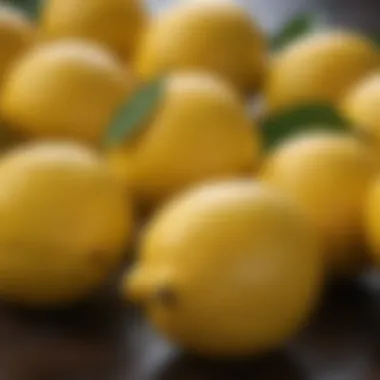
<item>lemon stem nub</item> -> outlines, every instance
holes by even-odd
[[[178,297],[175,291],[168,285],[164,285],[164,286],[159,287],[155,294],[155,299],[163,305],[163,306],[171,308],[177,306],[178,304]]]

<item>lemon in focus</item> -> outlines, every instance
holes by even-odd
[[[136,59],[136,70],[143,80],[148,80],[161,74],[180,69],[200,69],[217,74],[230,82],[243,92],[249,92],[256,90],[263,76],[266,51],[264,39],[261,31],[248,13],[233,2],[220,0],[221,1],[188,1],[181,2],[159,16],[153,21],[143,37]]]
[[[3,117],[8,122],[16,129],[30,136],[40,138],[63,138],[79,140],[87,143],[98,144],[114,113],[121,101],[128,93],[132,85],[131,78],[127,75],[125,70],[110,53],[96,45],[78,41],[63,41],[39,46],[25,54],[9,72],[5,80],[0,104]]]
[[[188,350],[204,355],[217,356],[233,356],[264,352],[279,347],[299,329],[315,305],[321,284],[322,258],[316,244],[315,236],[291,202],[275,191],[258,183],[241,181],[205,185],[187,192],[166,205],[148,226],[143,235],[137,264],[133,271],[125,275],[124,290],[131,299],[142,303],[152,323],[165,335]]]
[[[339,103],[347,90],[365,75],[379,67],[380,63],[380,58],[377,47],[366,37],[346,31],[335,31],[303,37],[275,54],[268,70],[264,91],[268,109],[272,112],[303,104],[320,102],[335,105]]]
[[[205,73],[185,72],[171,75],[167,80],[156,108],[135,136],[110,149],[108,153],[109,162],[112,169],[130,189],[139,203],[148,209],[156,206],[179,192],[196,183],[207,180],[247,175],[251,171],[258,165],[260,153],[260,139],[256,125],[250,120],[236,92],[224,82],[213,76]]]
[[[111,50],[121,58],[126,60],[130,59],[134,53],[142,32],[147,21],[147,15],[142,0],[93,0],[89,1],[77,0],[46,0],[42,14],[41,27],[41,33],[42,37],[48,39],[79,38],[89,40],[103,45]]]
[[[21,54],[33,44],[35,36],[35,32],[33,24],[20,12],[12,8],[0,4],[0,81],[2,81],[5,74],[14,62],[18,59]]]
[[[69,143],[49,143],[45,142],[23,146],[5,155],[0,161],[0,298],[31,306],[44,306],[59,305],[78,300],[93,291],[105,281],[122,259],[122,248],[129,242],[132,228],[131,207],[120,184],[110,173],[105,163],[93,151],[78,145]]]
[[[335,275],[351,275],[360,272],[367,263],[368,259],[364,235],[363,207],[369,187],[379,170],[378,160],[373,152],[354,137],[339,133],[319,132],[297,136],[287,141],[274,150],[262,169],[261,178],[267,183],[273,186],[294,199],[305,214],[318,230],[321,243],[326,255],[326,265],[329,271]]]

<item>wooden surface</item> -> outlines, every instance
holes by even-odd
[[[281,350],[265,357],[235,362],[218,362],[192,357],[175,349],[155,334],[146,323],[137,310],[121,304],[115,299],[102,300],[67,311],[45,313],[20,311],[4,306],[0,312],[0,380],[310,380],[380,380],[379,314],[378,291],[372,287],[359,282],[332,287],[326,296],[320,311],[306,329],[292,342]]]
[[[380,326],[379,290],[362,282],[334,286],[328,291],[320,311],[309,326],[292,342],[282,350],[265,357],[237,362],[213,362],[192,357],[178,351],[152,332],[137,310],[122,304],[111,296],[67,311],[45,313],[20,311],[4,306],[0,308],[0,380],[249,380],[380,380]],[[328,22],[374,30],[379,20],[380,4],[377,0],[360,2],[356,0],[326,0],[320,1],[304,0],[239,0],[249,6],[252,13],[258,14],[268,30],[273,30],[291,13],[305,9],[321,10]],[[157,1],[152,6],[157,8]]]

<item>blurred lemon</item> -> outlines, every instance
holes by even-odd
[[[137,58],[136,68],[142,79],[148,80],[163,73],[178,69],[203,69],[220,75],[245,92],[255,90],[262,79],[265,59],[265,45],[262,33],[246,11],[239,7],[231,1],[195,1],[181,2],[159,16],[152,23],[142,41]]]
[[[202,186],[187,193],[171,202],[155,217],[143,235],[139,259],[132,273],[125,274],[124,289],[128,297],[143,304],[153,324],[164,334],[187,349],[204,355],[231,356],[259,353],[279,347],[298,330],[314,306],[321,286],[322,260],[314,235],[303,218],[286,198],[266,186],[247,181]]]
[[[41,23],[41,35],[46,38],[51,39],[57,39],[71,37],[87,39],[104,45],[110,49],[116,54],[123,59],[128,59],[133,55],[146,21],[147,17],[142,0],[92,0],[88,1],[80,0],[46,0]]]
[[[102,283],[121,261],[124,244],[130,240],[132,226],[130,204],[126,201],[124,192],[119,183],[109,172],[106,165],[94,152],[78,145],[67,143],[38,143],[22,147],[5,155],[0,161],[0,254],[0,297],[16,302],[32,305],[48,305],[70,302],[86,295]]]
[[[380,265],[380,217],[379,219],[380,211],[380,182],[379,178],[376,178],[371,187],[368,194],[368,198],[365,206],[366,226],[366,230],[367,236],[371,249],[370,253],[373,260],[377,267]]]
[[[326,260],[328,268],[337,275],[347,275],[359,272],[367,261],[364,239],[363,214],[363,207],[369,186],[379,169],[378,161],[373,152],[367,149],[365,145],[353,137],[337,133],[317,132],[312,134],[296,137],[286,142],[275,150],[264,165],[261,176],[264,181],[292,197],[317,228],[326,254]]]
[[[353,127],[360,134],[365,137],[366,141],[372,142],[375,147],[380,147],[380,116],[379,112],[380,96],[380,71],[379,71],[364,78],[351,88],[347,95],[343,100],[342,105],[342,112]]]
[[[0,4],[0,83],[3,79],[4,75],[9,68],[22,53],[31,46],[34,41],[35,33],[34,27],[30,21],[20,12],[12,8]]]
[[[168,78],[156,109],[148,119],[147,123],[135,137],[110,150],[108,155],[110,164],[114,171],[130,187],[138,201],[149,208],[158,204],[189,186],[204,180],[244,175],[258,165],[260,144],[256,126],[250,121],[238,96],[227,84],[208,74],[200,73],[178,73]]]
[[[303,103],[326,102],[335,105],[352,85],[380,65],[380,58],[377,48],[369,39],[351,32],[341,31],[335,31],[305,37],[286,47],[275,55],[268,71],[267,79],[264,91],[269,110],[273,112],[289,107],[296,106]]]
[[[126,74],[124,69],[111,54],[96,45],[86,43],[78,41],[65,41],[39,46],[28,52],[9,72],[5,80],[1,100],[1,111],[6,121],[22,132],[37,138],[67,138],[80,140],[89,143],[98,143],[110,121],[115,110],[131,86],[131,80]]]

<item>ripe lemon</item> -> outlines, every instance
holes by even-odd
[[[265,86],[265,95],[268,107],[272,112],[305,103],[320,102],[327,102],[335,105],[353,84],[371,71],[379,67],[380,59],[376,46],[368,39],[350,32],[336,31],[337,32],[323,33],[305,37],[287,47],[275,55],[269,69]]]
[[[379,219],[380,211],[380,181],[377,177],[371,186],[369,191],[368,196],[365,207],[365,219],[366,235],[368,239],[371,249],[370,253],[373,260],[377,267],[380,265],[380,217]]]
[[[42,14],[41,27],[41,35],[46,38],[51,39],[57,39],[70,37],[86,39],[102,44],[110,49],[116,54],[123,59],[128,59],[133,55],[141,33],[145,25],[147,17],[142,0],[93,0],[89,1],[77,0],[47,0]]]
[[[380,117],[379,112],[380,90],[380,71],[379,71],[364,78],[355,85],[347,94],[342,103],[342,113],[346,116],[347,120],[351,123],[355,130],[367,138],[366,140],[371,141],[376,147],[380,147]]]
[[[30,51],[20,60],[14,66],[5,79],[3,91],[1,98],[1,111],[5,119],[17,129],[29,135],[41,138],[66,138],[75,139],[88,143],[98,143],[104,132],[115,110],[127,92],[131,84],[123,68],[110,53],[95,45],[77,41],[64,41],[40,46]]]
[[[367,150],[366,146],[353,137],[342,134],[324,132],[300,136],[288,141],[275,150],[262,169],[261,178],[266,182],[292,197],[298,204],[318,230],[326,255],[327,267],[336,275],[346,275],[356,273],[362,269],[367,260],[365,252],[363,222],[363,207],[368,187],[378,171],[378,161],[372,151]]]
[[[2,6],[0,4],[0,82],[2,81],[5,74],[9,68],[22,53],[31,46],[34,41],[35,34],[34,27],[30,21],[21,13],[13,8]]]
[[[178,73],[168,78],[156,111],[152,114],[148,123],[134,138],[117,147],[110,150],[108,154],[110,164],[114,171],[131,189],[139,203],[149,208],[158,204],[190,185],[209,179],[244,175],[254,168],[259,159],[259,138],[257,130],[248,117],[238,95],[227,84],[208,74],[207,73]]]
[[[104,162],[92,151],[71,143],[50,143],[46,142],[25,146],[9,153],[0,160],[0,249],[0,297],[16,302],[32,305],[44,305],[58,304],[73,301],[85,295],[103,282],[121,261],[123,244],[130,239],[131,225],[131,217],[130,208],[120,184],[109,172]]]
[[[261,31],[247,13],[231,1],[190,1],[181,2],[154,20],[144,36],[137,54],[136,69],[142,78],[148,80],[163,73],[178,69],[203,69],[220,75],[245,92],[256,89],[263,76],[263,69],[265,58],[265,44]]]
[[[153,324],[167,336],[187,349],[206,355],[224,356],[245,355],[275,349],[298,330],[315,304],[321,283],[322,260],[314,235],[291,202],[273,190],[257,183],[243,181],[202,186],[183,195],[166,206],[150,224],[142,237],[142,243],[136,268],[125,276],[124,289],[127,295],[143,304]]]

